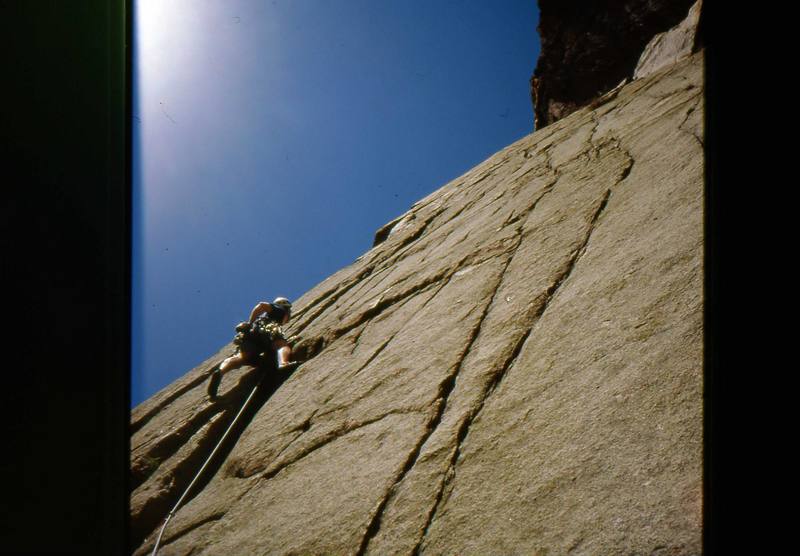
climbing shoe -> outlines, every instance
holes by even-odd
[[[292,371],[298,367],[300,363],[296,361],[292,362],[290,362],[284,365],[280,365],[279,363],[276,368],[280,371],[286,371],[284,372]]]
[[[218,367],[212,371],[207,390],[208,395],[212,400],[216,398],[218,390],[221,380],[221,373]]]

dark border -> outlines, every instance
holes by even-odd
[[[130,54],[127,48],[131,6],[123,0],[5,2],[0,20],[0,69],[4,73],[0,125],[4,191],[0,236],[4,261],[2,276],[6,325],[0,427],[4,455],[0,460],[0,551],[8,553],[125,554],[128,513],[127,479],[130,384]]]

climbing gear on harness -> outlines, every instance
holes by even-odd
[[[252,334],[259,336],[269,337],[270,341],[279,338],[285,338],[282,329],[278,323],[268,320],[265,318],[258,318],[253,324],[250,329]]]
[[[276,322],[272,321],[266,315],[258,318],[251,324],[245,327],[237,326],[237,333],[234,338],[233,343],[238,347],[240,351],[250,353],[259,353],[263,351],[272,349],[272,342],[277,339],[284,339],[284,335],[280,326]]]

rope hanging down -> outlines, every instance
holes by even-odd
[[[156,556],[160,543],[163,534],[169,521],[176,512],[185,498],[199,478],[229,434],[251,400],[266,374],[262,372],[262,375],[237,414],[208,457],[191,482],[168,515],[160,531],[153,549],[151,556]]]

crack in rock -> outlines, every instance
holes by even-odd
[[[498,371],[492,375],[481,393],[481,400],[475,410],[467,414],[458,429],[456,445],[447,468],[443,474],[443,479],[433,505],[426,519],[422,534],[413,552],[415,556],[419,554],[425,539],[428,535],[433,522],[440,509],[447,501],[443,493],[454,482],[456,466],[461,458],[462,446],[468,435],[472,424],[482,411],[487,401],[513,366],[536,325],[546,311],[555,295],[561,286],[571,275],[578,261],[584,254],[597,223],[606,208],[611,195],[611,189],[607,189],[589,221],[589,228],[579,248],[575,250],[565,267],[545,293],[545,298],[536,311],[530,316],[526,332],[518,338],[510,354]],[[634,163],[633,158],[628,155],[628,163],[623,169],[614,186],[625,180],[629,175]],[[540,197],[533,206],[539,203]]]
[[[190,439],[218,413],[224,411],[223,407],[215,404],[207,406],[196,412],[182,425],[157,439],[145,450],[134,458],[131,465],[132,472],[130,490],[132,491],[136,489],[155,473],[161,463],[176,453]]]
[[[182,396],[207,380],[209,373],[216,367],[216,363],[204,372],[173,392],[169,394],[144,414],[130,424],[130,435],[135,434],[157,414],[166,407]]]
[[[206,524],[221,520],[224,516],[226,512],[218,512],[200,520],[184,528],[165,539],[161,546],[166,546],[183,537]]]
[[[132,495],[132,500],[144,492],[152,492],[143,503],[131,509],[130,532],[129,539],[134,547],[141,545],[146,536],[165,518],[169,510],[192,480],[194,475],[212,451],[238,412],[239,405],[245,400],[251,387],[261,383],[261,373],[251,372],[242,376],[236,385],[217,402],[223,409],[215,412],[172,456],[173,460],[160,476],[153,475]],[[224,450],[215,456],[218,465],[212,465],[205,474],[203,480],[196,484],[186,500],[188,502],[201,491],[223,463]],[[235,435],[227,439],[227,445],[232,446],[239,437]],[[248,422],[242,421],[240,433],[247,427]]]
[[[332,305],[351,289],[355,286],[359,284],[373,272],[374,265],[366,268],[359,273],[356,277],[352,279],[344,285],[340,285],[333,289],[332,296],[324,305],[303,323],[296,321],[296,325],[290,328],[292,334],[298,335],[310,325],[317,317],[323,313]]]
[[[702,101],[702,97],[699,97],[696,102],[694,106],[690,107],[687,111],[683,121],[679,124],[678,129],[692,136],[700,145],[701,149],[705,148],[703,140],[692,130],[685,129],[684,127],[690,116],[698,107]]]
[[[413,249],[413,243],[424,235],[431,223],[440,215],[445,212],[446,208],[438,208],[432,215],[428,216],[418,229],[413,232],[409,237],[405,238],[387,254],[373,263],[376,268],[386,263],[390,266],[404,255],[405,251]],[[412,212],[409,214],[403,215],[400,220],[410,217],[410,219],[416,218],[416,213]]]
[[[472,420],[469,415],[460,425],[456,440],[456,448],[446,471],[433,505],[426,518],[426,523],[422,530],[422,534],[412,552],[416,556],[419,552],[422,544],[440,504],[447,479],[454,467],[460,453],[460,445],[466,435]],[[459,372],[473,344],[477,340],[486,317],[493,306],[495,299],[505,280],[506,273],[522,242],[524,225],[521,225],[518,230],[518,239],[516,247],[506,263],[500,275],[471,342],[459,362]],[[528,218],[538,203],[552,188],[552,185],[548,190],[543,192],[530,207],[525,217]],[[530,330],[518,344],[519,350],[530,332]],[[517,356],[512,352],[512,359]]]
[[[484,323],[499,290],[504,281],[507,270],[515,256],[522,242],[524,227],[524,223],[516,230],[516,243],[512,249],[502,254],[510,253],[499,275],[490,297],[469,339],[452,372],[440,384],[439,393],[437,397],[440,402],[437,406],[437,412],[429,423],[426,432],[410,455],[405,466],[396,479],[377,509],[366,531],[356,555],[364,556],[370,542],[380,531],[383,513],[387,505],[393,498],[399,486],[416,463],[420,453],[428,440],[437,429],[445,413],[450,395],[454,389],[463,364],[480,334]],[[544,187],[540,195],[528,208],[524,215],[526,220],[544,196],[550,192],[555,184],[555,180]],[[415,549],[415,553],[419,552],[419,543]],[[433,511],[428,516],[432,517]]]
[[[375,351],[368,359],[352,376],[354,377],[361,373],[364,369],[368,367],[374,360],[389,344],[393,340],[397,333],[397,332],[379,346]]]
[[[351,348],[350,355],[352,356],[358,348],[360,339],[365,330],[369,326],[372,321],[370,320],[365,323],[364,325],[358,332],[352,341],[353,347]]]
[[[285,469],[291,466],[326,445],[357,430],[382,420],[391,415],[407,414],[414,413],[422,413],[426,412],[426,408],[411,407],[413,408],[405,408],[395,409],[370,419],[356,423],[345,422],[335,429],[325,434],[315,442],[301,451],[288,461],[280,463],[272,468],[259,468],[247,474],[240,474],[236,476],[239,478],[249,478],[254,476],[260,474],[259,480],[269,480]]]
[[[428,278],[393,296],[380,299],[378,303],[371,306],[354,318],[347,324],[317,338],[305,340],[306,344],[316,344],[316,349],[305,351],[309,354],[304,360],[310,359],[316,356],[329,345],[360,325],[377,316],[390,307],[436,284],[449,279],[460,270],[466,266],[481,264],[487,260],[501,255],[508,250],[504,249],[498,253],[491,253],[492,249],[502,248],[503,239],[464,257],[453,267],[442,270],[433,276]],[[490,250],[490,254],[482,259],[478,257],[486,252]]]
[[[372,353],[365,363],[360,366],[355,372],[348,375],[347,379],[348,381],[359,374],[370,365],[401,331],[405,329],[405,325],[403,325],[396,331]],[[346,408],[346,406],[339,406],[321,413],[321,407],[314,410],[304,423],[305,426],[303,432],[307,431],[316,417],[321,417]],[[435,298],[438,293],[449,283],[450,278],[448,277],[447,281],[438,287],[437,291],[420,306],[420,311]],[[342,385],[329,395],[323,403],[323,406],[336,396],[347,384],[346,380]],[[356,399],[349,402],[350,405],[364,398],[383,382],[380,382],[375,385],[367,392]],[[436,287],[435,283],[418,292],[421,294],[431,288]],[[273,460],[273,462],[288,448],[287,444]],[[417,296],[412,296],[402,302],[401,307],[407,303]],[[289,442],[291,445],[302,433]]]
[[[382,515],[398,486],[415,465],[421,451],[428,439],[438,427],[446,408],[449,397],[453,390],[464,359],[478,335],[489,308],[491,301],[485,307],[477,325],[475,326],[464,350],[453,369],[440,384],[436,398],[436,411],[426,426],[426,432],[410,453],[403,468],[394,480],[392,485],[375,511],[362,539],[361,544],[356,554],[360,556],[364,555],[371,539],[375,537],[380,529]],[[498,281],[502,281],[502,272]]]
[[[386,309],[400,302],[404,302],[410,297],[427,289],[433,285],[450,277],[448,271],[443,271],[425,280],[394,296],[387,298],[382,298],[376,303],[354,318],[346,325],[326,332],[317,337],[304,339],[296,351],[298,360],[306,362],[317,356],[327,347],[347,333],[382,313]]]
[[[329,345],[353,329],[370,320],[382,312],[388,307],[397,303],[437,282],[447,279],[464,266],[471,259],[469,255],[457,263],[456,268],[449,271],[447,269],[399,294],[385,299],[380,299],[377,304],[369,308],[349,324],[314,339],[305,339],[297,351],[299,360],[307,361],[316,356]],[[342,289],[341,293],[327,303],[306,323],[298,330],[293,332],[297,335],[308,326],[312,320],[328,308],[345,293],[355,285],[352,281],[348,286]],[[413,234],[414,239],[418,238],[433,220],[446,210],[441,208],[434,215],[430,216],[419,230]],[[372,274],[376,267],[389,259],[397,259],[397,250],[393,255],[374,264],[360,274],[366,276]],[[488,193],[484,191],[479,197],[460,209],[457,214],[461,213],[467,208],[473,206]],[[546,185],[542,195],[546,194],[551,189],[555,182]],[[482,182],[488,175],[478,179],[475,183]],[[382,272],[385,268],[377,271]],[[557,170],[553,173],[557,175]]]
[[[194,472],[203,462],[218,438],[227,427],[228,421],[224,418],[224,414],[220,413],[206,424],[207,431],[198,441],[196,446],[180,461],[173,465],[169,471],[158,478],[158,484],[152,485],[158,489],[135,511],[131,511],[130,532],[132,547],[139,546],[148,534],[154,530],[163,520],[172,506],[177,500],[182,492],[191,481]]]
[[[311,334],[295,352],[308,362],[338,340],[345,338],[335,349],[365,362],[328,375],[334,377],[326,386],[327,399],[317,408],[303,407],[286,427],[309,414],[302,423],[277,435],[270,434],[269,464],[238,478],[254,477],[225,498],[225,510],[215,505],[166,539],[165,546],[189,535],[203,536],[201,528],[224,518],[230,498],[259,497],[258,486],[336,440],[391,415],[415,412],[413,434],[396,457],[380,491],[363,509],[371,513],[359,520],[358,556],[381,542],[393,524],[391,517],[410,508],[403,495],[431,482],[411,524],[414,555],[430,548],[468,473],[477,441],[495,404],[523,373],[531,349],[545,337],[552,316],[582,278],[590,258],[583,255],[606,239],[609,227],[603,224],[617,187],[630,176],[635,162],[630,153],[620,148],[620,140],[628,145],[650,121],[665,118],[682,134],[689,134],[704,149],[701,120],[703,96],[675,86],[677,65],[661,76],[617,87],[587,105],[587,112],[551,126],[550,132],[507,149],[425,199],[376,232],[375,251],[357,259],[357,267],[344,270],[340,278],[296,312],[294,322],[287,329]],[[500,256],[504,259],[492,262],[491,295],[482,296],[468,314],[473,323],[465,344],[462,323],[456,360],[427,390],[434,404],[396,409],[372,408],[352,421],[330,418],[331,413],[343,412],[391,383],[382,376],[371,377],[376,384],[361,384],[350,396],[336,381],[367,376],[406,342],[402,305],[416,299],[414,306],[429,304],[462,270]],[[214,436],[211,432],[225,427],[231,411],[218,405],[168,413],[169,424],[180,423],[166,435],[155,435],[162,410],[207,380],[208,372],[202,372],[162,397],[130,423],[132,434],[145,429],[147,439],[136,447],[134,461],[154,460],[160,463],[137,476],[132,487],[150,497],[139,511],[138,535],[144,527],[140,516],[178,491],[184,471]],[[543,259],[549,265],[536,291],[527,296],[522,314],[511,317],[501,308],[504,286],[518,280],[516,260],[525,268],[529,236],[545,235],[541,242],[530,242],[531,249],[553,246],[547,226],[576,205],[581,208],[565,249]],[[592,160],[604,155],[608,144],[627,155],[629,164],[615,167],[611,185],[592,183],[592,189],[559,208],[551,220],[528,218],[565,175],[575,172],[579,180],[592,179]],[[495,236],[484,237],[485,228],[468,225],[466,235],[454,220],[473,220],[476,214],[492,223],[504,219]],[[413,263],[433,259],[443,252],[448,253],[447,268],[427,264],[422,272],[414,273]],[[546,184],[538,191],[522,181],[533,173]],[[539,194],[523,214],[516,201]],[[502,342],[487,341],[496,326],[502,326]],[[691,139],[676,133],[691,153],[697,152]],[[419,470],[433,453],[437,455],[434,468]],[[389,325],[377,332],[388,313],[395,332],[389,335]],[[568,549],[576,552],[584,539],[577,538]],[[468,237],[475,247],[462,257]],[[348,404],[331,408],[344,397]],[[660,100],[647,106],[647,96]],[[667,548],[656,544],[653,553]],[[207,550],[193,546],[190,553]],[[479,387],[466,388],[475,379]]]

